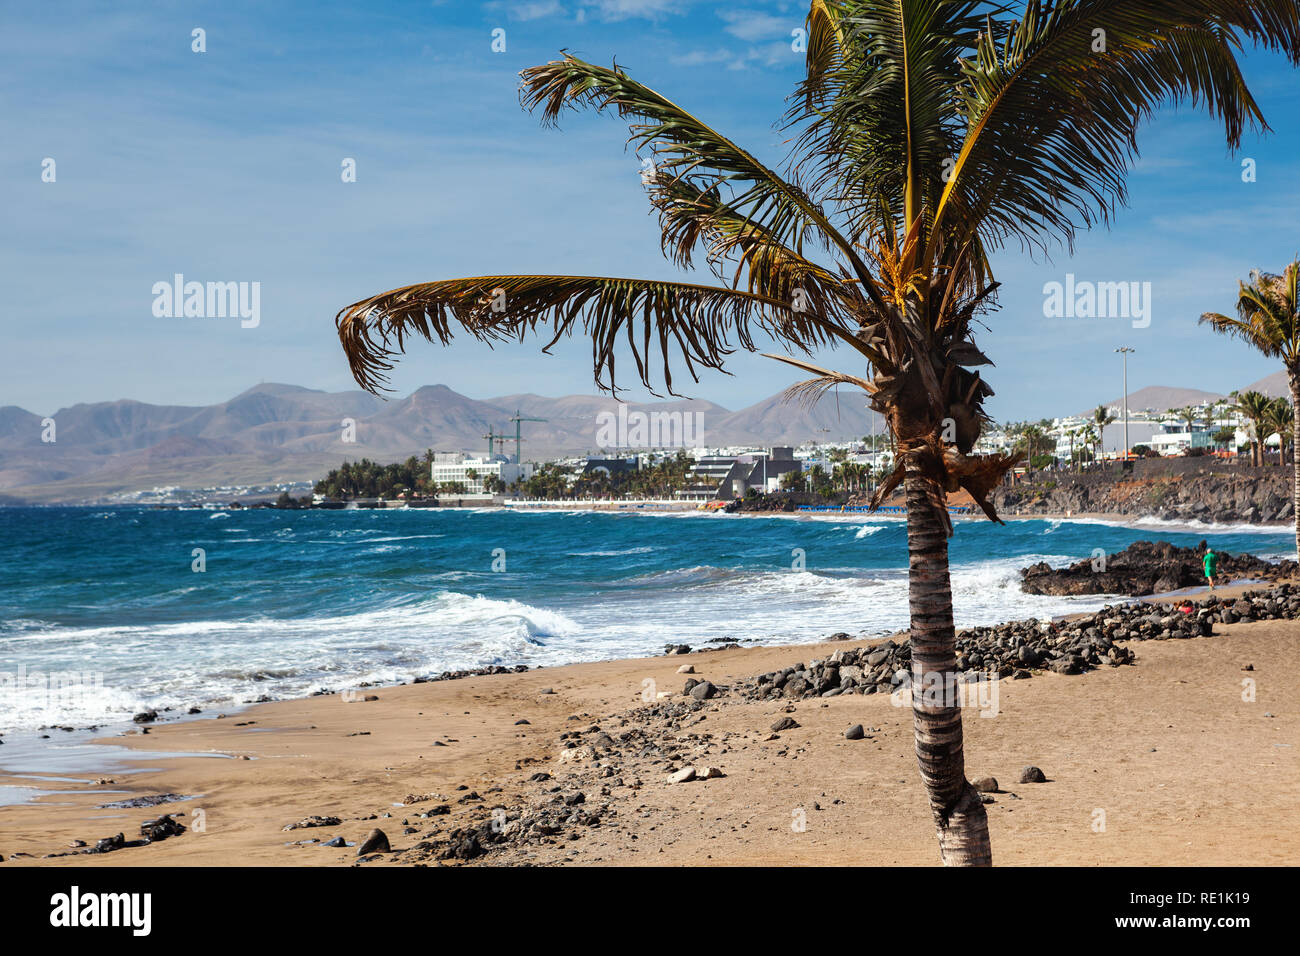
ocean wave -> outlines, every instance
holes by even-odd
[[[574,557],[597,556],[620,556],[647,553],[651,553],[657,550],[656,548],[647,546],[624,549],[568,552],[568,556]]]
[[[1066,523],[1080,525],[1096,525],[1129,530],[1138,530],[1145,528],[1193,533],[1222,535],[1241,534],[1261,535],[1293,533],[1291,525],[1265,525],[1246,523],[1228,523],[1206,522],[1199,519],[1165,519],[1152,515],[1133,517],[1101,518],[1092,517],[1063,519]]]

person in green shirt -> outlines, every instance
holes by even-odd
[[[1217,565],[1218,555],[1208,547],[1204,557],[1204,572],[1209,584],[1209,590],[1214,591],[1217,575]]]

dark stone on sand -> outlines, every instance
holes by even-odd
[[[476,832],[472,830],[457,829],[451,832],[448,847],[438,854],[438,859],[451,859],[470,860],[482,855],[485,851]]]
[[[156,710],[149,710],[135,714],[132,719],[137,723],[146,723],[156,721],[158,716]]]
[[[529,725],[532,723],[526,719],[520,719],[515,722],[515,726],[525,725]]]
[[[383,830],[377,828],[372,830],[358,848],[356,856],[362,856],[372,853],[381,853],[390,852],[390,846],[388,838]]]
[[[100,809],[126,809],[147,808],[171,802],[177,802],[191,799],[187,796],[173,793],[151,795],[120,800],[99,805]]]
[[[342,836],[337,836],[319,845],[323,847],[336,848],[346,847],[346,843]]]
[[[771,729],[774,733],[789,729],[794,729],[800,727],[797,721],[793,718],[787,715],[780,718],[771,725]]]
[[[1048,782],[1042,770],[1034,766],[1027,766],[1023,768],[1018,783],[1039,783]]]
[[[710,681],[705,680],[697,683],[688,691],[693,698],[700,701],[707,700],[715,696],[717,689]]]
[[[285,831],[289,831],[304,828],[308,828],[332,826],[338,826],[341,822],[340,818],[333,816],[311,815],[295,823],[287,825],[282,828]]]
[[[981,778],[973,782],[972,786],[977,791],[985,793],[993,793],[998,792],[999,788],[997,780],[991,776],[989,777]]]
[[[177,836],[186,832],[186,827],[172,818],[170,814],[165,814],[155,819],[147,821],[141,824],[140,831],[143,838],[150,842],[159,842],[173,836]]]
[[[844,737],[849,740],[857,740],[862,739],[865,735],[863,725],[859,724],[855,724],[848,728],[844,733]]]
[[[142,842],[130,842],[126,841],[123,833],[119,833],[114,836],[98,840],[94,848],[86,851],[88,853],[106,853],[115,851],[130,846],[142,845]]]

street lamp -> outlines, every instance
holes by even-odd
[[[1127,396],[1127,354],[1136,351],[1130,347],[1115,348],[1116,353],[1122,354],[1123,368],[1123,403],[1125,466],[1128,467],[1130,446],[1129,442]]]

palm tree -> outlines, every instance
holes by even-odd
[[[668,259],[687,268],[701,255],[723,284],[587,276],[495,275],[427,282],[372,296],[342,309],[335,321],[354,376],[363,389],[377,390],[411,335],[447,345],[455,328],[488,343],[540,333],[550,345],[574,333],[591,339],[596,384],[613,391],[616,350],[630,355],[642,385],[660,377],[673,395],[672,357],[697,381],[700,369],[719,369],[735,347],[757,351],[756,337],[772,338],[802,356],[773,356],[813,375],[786,392],[811,402],[839,384],[860,387],[886,421],[898,464],[872,500],[877,503],[902,484],[907,498],[914,731],[918,762],[945,864],[986,865],[992,862],[985,810],[965,776],[961,715],[955,695],[955,640],[948,558],[946,494],[963,487],[991,520],[1000,521],[988,497],[1017,456],[970,454],[987,420],[982,404],[993,393],[977,369],[992,364],[971,339],[973,325],[995,302],[989,253],[1008,244],[1045,249],[1111,217],[1123,200],[1138,127],[1166,100],[1187,100],[1222,118],[1229,147],[1264,122],[1235,61],[1243,40],[1279,50],[1300,63],[1300,13],[1294,0],[1058,0],[1049,6],[1033,0],[1017,18],[1001,3],[972,0],[811,0],[805,73],[786,111],[793,156],[782,175],[712,127],[617,67],[596,66],[571,56],[522,71],[521,103],[550,123],[569,106],[609,111],[631,121],[630,143],[653,156],[647,184]],[[848,347],[867,368],[860,376],[810,364],[806,353],[823,346]],[[1097,27],[1106,27],[1105,53],[1094,52]]]
[[[1257,270],[1251,273],[1250,282],[1240,281],[1235,316],[1228,316],[1216,313],[1204,313],[1200,320],[1218,331],[1241,339],[1268,357],[1281,359],[1286,369],[1293,408],[1300,408],[1300,275],[1300,258],[1286,266],[1280,275],[1262,273]],[[1297,511],[1295,522],[1295,536],[1300,550],[1300,469],[1297,455],[1300,450],[1300,435],[1293,416],[1292,439],[1293,505]]]
[[[1098,405],[1094,412],[1093,421],[1096,427],[1097,441],[1099,447],[1104,441],[1104,428],[1116,421],[1117,415],[1103,405]],[[1095,453],[1094,456],[1096,460],[1100,461],[1100,455]],[[1102,447],[1101,451],[1105,451]]]
[[[1238,394],[1236,409],[1250,422],[1252,465],[1259,466],[1263,464],[1263,447],[1265,420],[1271,400],[1268,396],[1256,391],[1247,391]]]
[[[1295,423],[1293,406],[1285,397],[1279,397],[1271,400],[1262,418],[1265,432],[1262,437],[1266,439],[1275,434],[1279,437],[1279,467],[1286,459],[1286,452],[1292,443]]]
[[[1095,426],[1090,423],[1081,429],[1081,439],[1086,449],[1090,451],[1092,464],[1095,464],[1097,460],[1096,449],[1099,439]]]

